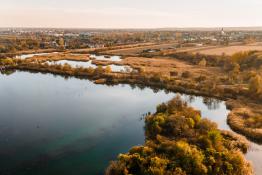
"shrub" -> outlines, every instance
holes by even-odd
[[[205,67],[207,64],[206,59],[204,58],[197,64],[200,66]]]
[[[100,74],[104,73],[104,70],[102,66],[100,65],[95,69],[94,73],[95,71],[95,74],[99,75]]]
[[[208,78],[206,76],[202,75],[201,75],[195,79],[196,81],[201,82],[206,80]]]
[[[62,67],[63,71],[71,71],[72,69],[72,68],[69,64],[65,63]]]
[[[183,72],[181,76],[184,78],[189,78],[191,75],[192,74],[188,71],[184,71],[186,72]]]
[[[161,103],[163,104],[158,105],[156,111],[158,113],[165,113],[166,112],[168,107],[167,107],[166,103]]]
[[[15,64],[14,60],[10,58],[5,58],[7,59],[0,59],[0,65],[6,65],[4,66],[13,65]]]
[[[107,65],[105,69],[106,74],[107,73],[111,73],[112,71],[111,67]]]
[[[178,76],[178,72],[176,71],[171,71],[170,74],[170,76]]]
[[[260,75],[257,75],[253,77],[250,79],[249,85],[249,89],[252,94],[257,94],[262,93],[262,79]]]

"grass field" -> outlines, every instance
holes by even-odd
[[[223,53],[227,55],[232,55],[238,52],[245,51],[262,51],[262,45],[241,45],[237,46],[230,46],[215,48],[202,49],[194,51],[193,53],[197,53],[209,55],[222,55]]]
[[[128,48],[118,49],[106,51],[103,53],[108,54],[125,55],[135,55],[140,53],[144,51],[144,50],[151,49],[165,49],[174,47],[177,43],[175,42],[173,42],[171,43],[155,44],[147,46],[143,46]]]

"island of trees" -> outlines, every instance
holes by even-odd
[[[119,155],[117,161],[112,161],[106,171],[106,175],[127,175],[131,174],[142,175],[219,175],[225,174],[230,175],[247,175],[252,174],[252,169],[250,165],[243,156],[242,152],[246,152],[247,148],[246,143],[230,133],[218,129],[216,124],[206,119],[201,118],[200,112],[190,107],[179,96],[166,103],[159,105],[155,114],[149,115],[145,118],[145,125],[146,143],[142,146],[134,146],[128,153]]]

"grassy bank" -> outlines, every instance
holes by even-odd
[[[24,60],[24,62],[36,62],[43,63],[49,61],[51,62],[52,61],[69,60],[74,61],[89,61],[90,59],[89,55],[87,54],[72,54],[64,52],[62,53],[52,53],[47,55],[35,56],[31,58]]]
[[[255,141],[256,142],[262,143],[262,139],[261,141],[262,135],[262,112],[261,107],[256,104],[249,103],[243,104],[243,102],[231,100],[227,101],[227,107],[231,109],[231,111],[229,115],[228,116],[227,121],[231,128],[235,131],[240,133],[244,135],[250,139]]]

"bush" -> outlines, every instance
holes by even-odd
[[[204,58],[197,64],[200,66],[205,67],[207,64],[206,59]]]
[[[249,89],[252,94],[257,94],[262,93],[262,79],[260,75],[257,75],[253,77],[250,79],[249,85]]]
[[[105,69],[106,74],[107,73],[111,73],[112,71],[111,67],[107,65]]]
[[[159,113],[165,113],[166,112],[168,107],[167,106],[165,103],[161,103],[163,104],[158,105],[156,110],[158,114]]]
[[[206,80],[208,78],[206,76],[202,75],[201,75],[195,79],[196,81],[201,82]]]
[[[104,70],[102,66],[100,64],[95,70],[95,72],[94,70],[95,74],[99,75],[104,73]]]
[[[5,58],[7,59],[0,59],[0,65],[8,66],[13,65],[15,64],[14,60],[10,58]]]
[[[178,76],[178,72],[176,71],[171,71],[170,74],[170,76]]]
[[[72,68],[69,64],[65,63],[62,67],[62,70],[65,71],[71,71],[72,69]]]
[[[186,72],[183,72],[181,76],[184,78],[189,78],[191,75],[192,74],[188,71],[184,71]]]

